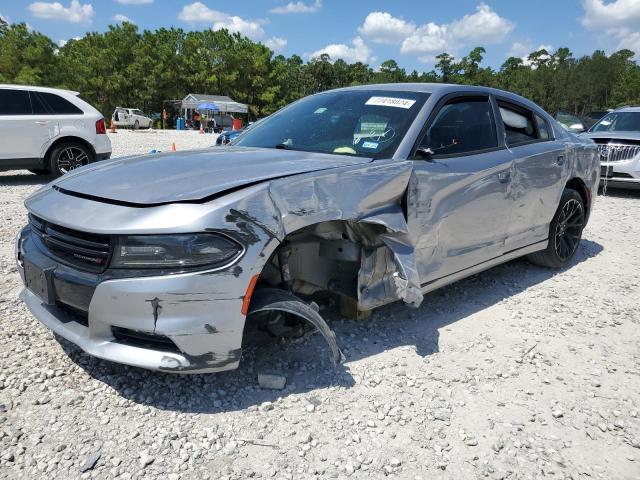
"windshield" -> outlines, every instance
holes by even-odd
[[[134,114],[144,116],[144,113],[142,111],[135,109],[137,110],[132,110],[132,114]]]
[[[596,123],[590,130],[590,132],[601,132],[624,131],[636,131],[640,132],[640,112],[612,112],[607,115]]]
[[[379,158],[387,158],[391,157],[420,109],[428,97],[428,93],[397,91],[357,90],[328,92],[303,98],[248,128],[242,135],[232,142],[232,145],[249,147],[278,148]]]

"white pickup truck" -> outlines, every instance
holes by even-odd
[[[151,128],[153,124],[153,120],[147,116],[140,110],[132,108],[117,107],[112,116],[112,121],[118,128],[131,128],[136,130],[140,128]]]

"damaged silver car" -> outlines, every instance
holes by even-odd
[[[118,159],[81,168],[55,181],[26,199],[29,221],[17,239],[16,258],[25,286],[22,297],[33,314],[52,330],[94,356],[134,366],[171,372],[215,372],[238,367],[245,324],[270,313],[296,318],[318,330],[327,341],[333,361],[342,361],[337,339],[311,299],[314,294],[338,296],[364,312],[398,300],[417,308],[425,293],[501,263],[527,254],[533,262],[555,268],[566,266],[575,253],[592,207],[600,175],[597,145],[568,133],[538,106],[519,96],[488,88],[435,84],[387,84],[334,90],[303,98],[253,126],[227,147],[210,150],[148,155]]]

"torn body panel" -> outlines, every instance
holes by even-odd
[[[344,267],[344,262],[359,261],[359,269],[352,280],[360,310],[367,310],[398,300],[417,306],[421,303],[420,281],[413,253],[413,242],[402,206],[411,176],[413,162],[390,161],[356,169],[337,169],[323,174],[271,182],[269,193],[282,222],[278,230],[285,234],[281,241],[304,232],[300,242],[308,245],[300,247],[306,254],[292,257],[294,276],[314,285],[342,294],[346,293],[340,277],[352,270],[353,265]],[[335,258],[327,260],[332,241],[346,241],[361,248],[360,259]],[[348,189],[339,189],[335,186],[345,182],[352,187]],[[348,245],[342,245],[342,253],[349,249]],[[389,261],[382,261],[382,257],[388,257]]]

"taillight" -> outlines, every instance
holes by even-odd
[[[104,118],[102,118],[95,122],[96,134],[106,134],[106,126]]]

